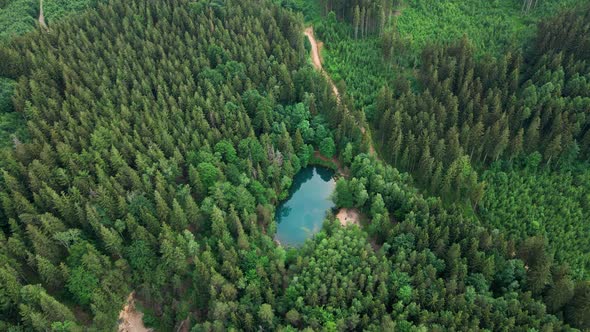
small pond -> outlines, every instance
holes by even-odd
[[[335,187],[335,182],[333,178],[334,172],[328,168],[318,167],[308,167],[303,169],[294,177],[293,182],[288,199],[279,205],[276,212],[277,231],[276,238],[283,246],[299,246],[303,244],[305,240],[321,230],[327,211],[331,209],[334,205],[330,197]]]

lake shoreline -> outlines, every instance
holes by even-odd
[[[284,247],[295,246],[300,246],[304,243],[306,239],[312,236],[321,230],[328,211],[332,211],[334,207],[334,203],[331,198],[334,191],[338,173],[327,167],[310,165],[297,173],[293,179],[293,183],[289,191],[289,196],[284,200],[278,204],[275,214],[276,232],[273,238],[276,243]]]

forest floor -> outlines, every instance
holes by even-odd
[[[143,323],[143,314],[135,309],[135,304],[134,291],[129,296],[126,304],[123,309],[120,313],[119,317],[119,321],[118,332],[151,332],[152,330],[145,327]]]

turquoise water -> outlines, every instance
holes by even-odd
[[[308,167],[301,170],[294,178],[289,198],[278,206],[276,213],[277,231],[276,237],[283,246],[299,246],[303,244],[305,240],[321,230],[327,211],[333,207],[334,205],[330,197],[335,187],[335,182],[333,178],[334,172],[330,169],[319,167]]]

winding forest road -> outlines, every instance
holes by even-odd
[[[307,27],[304,31],[305,36],[307,37],[311,45],[311,54],[312,62],[315,68],[319,71],[325,76],[332,88],[333,93],[337,98],[338,103],[342,102],[340,101],[340,94],[338,89],[329,75],[323,68],[320,53],[320,46],[314,36],[313,27]],[[378,158],[373,145],[372,139],[369,136],[369,153],[374,156]],[[366,131],[367,131],[365,127],[361,127],[360,129],[363,135],[366,135]]]
[[[313,27],[309,27],[305,29],[304,33],[307,37],[310,42],[312,50],[311,51],[311,55],[313,64],[316,69],[324,74],[326,78],[329,82],[332,88],[334,94],[340,103],[340,94],[336,86],[329,75],[323,68],[321,59],[320,54],[319,46],[317,41],[314,36]]]
[[[47,31],[49,30],[47,25],[46,25],[43,8],[43,0],[40,0],[39,5],[39,16],[38,20],[40,27]]]

